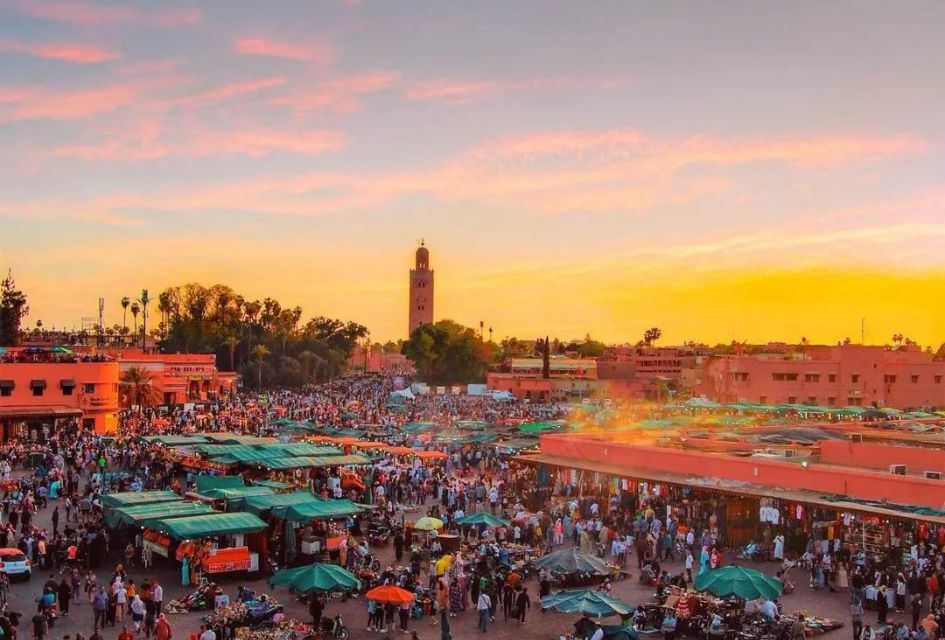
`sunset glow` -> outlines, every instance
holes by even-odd
[[[436,317],[493,326],[497,337],[546,335],[635,342],[647,327],[660,326],[665,342],[798,339],[834,343],[848,337],[883,343],[896,331],[935,347],[945,339],[945,92],[944,5],[933,3],[746,4],[725,13],[712,3],[538,2],[293,1],[277,3],[0,0],[0,268],[12,268],[33,310],[25,323],[73,328],[105,298],[109,324],[121,318],[120,296],[190,281],[227,283],[248,297],[272,297],[311,313],[358,320],[379,340],[405,337],[408,274],[419,238],[425,238],[436,275]]]

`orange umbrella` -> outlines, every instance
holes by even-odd
[[[386,450],[395,455],[411,455],[417,452],[408,447],[398,446],[389,446]]]
[[[414,600],[414,593],[393,585],[382,585],[368,591],[365,595],[366,599],[372,600],[380,602],[397,604],[412,603]]]
[[[449,457],[446,453],[439,451],[420,451],[415,454],[422,459],[426,460],[433,459],[446,459]]]

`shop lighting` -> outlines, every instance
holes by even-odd
[[[801,467],[806,469],[807,468],[809,467],[809,462],[805,460],[806,461],[801,461]]]

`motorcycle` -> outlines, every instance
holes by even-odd
[[[350,637],[350,631],[344,624],[340,614],[330,618],[323,618],[321,622],[321,628],[315,633],[314,640],[348,640]]]

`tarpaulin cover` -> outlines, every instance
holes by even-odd
[[[218,513],[178,518],[164,518],[146,521],[147,527],[164,533],[176,540],[200,539],[215,536],[257,532],[266,528],[267,524],[255,515],[243,512],[233,512],[231,513]]]

